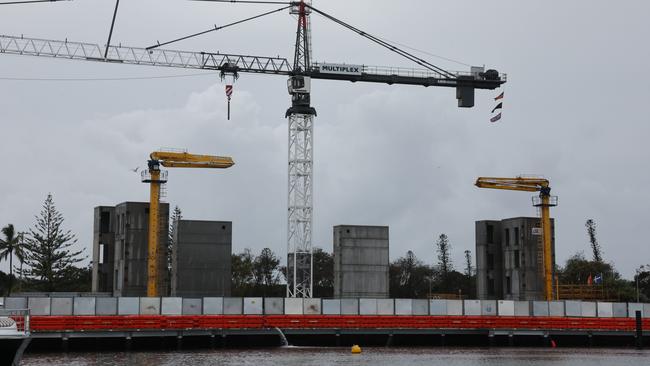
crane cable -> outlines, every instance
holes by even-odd
[[[14,1],[4,2],[0,2],[0,5],[15,5],[24,4],[39,3],[52,2],[69,1],[73,1],[71,0],[28,0],[24,1]]]

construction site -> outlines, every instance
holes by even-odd
[[[130,47],[112,41],[121,2],[116,2],[106,45],[63,39],[32,38],[22,35],[0,35],[0,57],[61,59],[79,64],[92,63],[120,69],[124,65],[192,70],[216,74],[224,85],[227,123],[238,123],[237,112],[231,104],[238,79],[278,76],[287,81],[288,101],[281,108],[287,122],[286,168],[277,166],[286,176],[286,207],[274,207],[280,212],[286,211],[283,246],[270,248],[280,254],[285,296],[233,296],[233,256],[239,244],[236,230],[259,230],[254,227],[238,228],[238,218],[209,213],[215,203],[205,199],[195,204],[203,208],[189,219],[171,216],[175,203],[166,199],[168,183],[184,171],[196,174],[182,179],[204,179],[204,174],[227,177],[252,168],[217,148],[213,151],[196,151],[191,145],[178,150],[148,146],[149,155],[125,165],[147,164],[135,169],[140,181],[113,181],[112,184],[131,187],[146,185],[149,195],[133,202],[130,196],[114,200],[113,195],[90,194],[101,198],[83,214],[92,222],[92,246],[88,248],[92,279],[91,292],[22,291],[0,299],[0,315],[14,320],[14,328],[37,348],[66,350],[109,347],[128,350],[155,345],[174,348],[303,345],[447,346],[452,345],[500,346],[617,346],[641,348],[648,340],[650,305],[639,300],[631,303],[599,283],[570,283],[559,281],[557,255],[564,240],[555,237],[562,220],[553,219],[551,210],[559,204],[551,177],[513,174],[500,177],[475,175],[463,184],[481,192],[494,217],[532,210],[521,195],[518,211],[499,210],[488,190],[530,193],[536,215],[497,219],[493,217],[455,223],[474,234],[473,260],[468,259],[468,277],[476,276],[472,293],[435,294],[431,292],[419,298],[400,298],[391,293],[391,260],[403,251],[412,250],[391,235],[393,225],[402,225],[398,219],[376,219],[326,225],[318,221],[319,205],[314,203],[315,192],[329,188],[314,184],[315,125],[320,107],[313,93],[326,94],[327,86],[345,82],[352,87],[424,87],[418,93],[432,93],[439,89],[451,90],[456,97],[448,102],[462,109],[473,108],[483,92],[502,110],[507,75],[489,66],[470,66],[462,71],[449,71],[418,55],[412,48],[366,32],[305,0],[284,2],[216,0],[210,2],[274,5],[279,8],[221,24],[200,32],[141,47]],[[243,55],[235,53],[175,50],[176,43],[256,21],[276,13],[289,13],[294,21],[293,57]],[[312,18],[317,16],[410,65],[382,67],[348,63],[341,52],[338,63],[318,62],[312,57],[319,44],[312,42]],[[316,229],[331,233],[333,297],[315,297],[317,270],[314,258]],[[236,197],[247,207],[256,207],[251,196]],[[187,197],[209,197],[196,188]],[[444,202],[443,193],[432,192],[434,202]],[[498,112],[490,121],[496,123],[503,117]]]

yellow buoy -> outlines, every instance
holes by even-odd
[[[360,354],[362,351],[360,346],[358,345],[353,345],[351,349],[351,353],[354,354]]]

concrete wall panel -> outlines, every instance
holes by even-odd
[[[232,298],[227,297],[223,299],[223,311],[224,315],[243,315],[243,298],[238,297]]]
[[[358,315],[359,313],[359,299],[341,299],[341,315]]]
[[[303,301],[303,311],[305,315],[320,315],[322,314],[322,310],[321,299],[319,298],[305,298]]]
[[[412,303],[412,307],[413,315],[420,316],[429,315],[429,301],[425,299],[414,299]]]
[[[595,302],[582,302],[581,305],[582,313],[582,317],[596,317],[597,315],[597,307]]]
[[[533,316],[538,317],[548,317],[549,315],[549,303],[546,301],[533,301]]]
[[[464,300],[464,315],[469,316],[480,316],[481,314],[481,301],[479,300]]]
[[[582,317],[582,308],[581,301],[565,301],[565,315],[568,317]]]
[[[446,316],[447,314],[447,301],[445,300],[437,300],[433,299],[435,300],[430,300],[430,306],[429,304],[430,311],[430,315],[437,316]]]
[[[302,315],[304,310],[303,299],[301,298],[285,298],[285,314],[288,315]]]
[[[256,298],[243,298],[243,304],[244,308],[243,313],[246,315],[263,315],[263,298],[259,298],[255,297]]]
[[[118,297],[118,315],[139,315],[139,298],[135,297]]]
[[[5,308],[8,309],[27,309],[28,305],[27,298],[23,297],[9,297],[5,298]]]
[[[501,316],[515,316],[515,302],[513,301],[503,300],[499,300],[498,303],[498,315]]]
[[[222,315],[224,307],[224,298],[220,297],[203,297],[203,315]]]
[[[92,316],[96,315],[96,297],[75,297],[73,301],[73,314],[81,316]]]
[[[360,315],[378,315],[378,303],[377,299],[360,299],[360,305],[359,303],[360,311]]]
[[[340,315],[341,313],[341,300],[337,299],[324,299],[322,302],[323,314],[326,315]]]
[[[395,314],[398,315],[407,315],[409,316],[413,314],[413,306],[412,308],[413,300],[411,299],[395,299]]]
[[[378,299],[377,302],[377,314],[380,315],[394,315],[395,313],[395,306],[394,299]]]
[[[51,298],[51,315],[69,316],[73,314],[73,299],[70,297],[62,297],[58,298]]]
[[[482,300],[481,303],[481,315],[486,316],[496,316],[497,314],[497,304],[496,300]]]
[[[597,305],[597,316],[601,318],[609,318],[613,317],[613,303],[607,302],[598,302]]]
[[[163,297],[161,300],[161,315],[182,315],[182,305],[183,299],[179,297]]]
[[[202,299],[198,298],[183,298],[182,303],[182,315],[202,315]]]
[[[158,297],[140,297],[140,315],[160,315],[161,306],[161,299]]]
[[[284,298],[264,298],[264,313],[267,315],[284,315]]]
[[[613,317],[618,318],[625,318],[628,316],[627,309],[627,304],[625,303],[614,303],[613,306]]]
[[[30,310],[30,314],[36,316],[49,316],[51,313],[51,303],[49,297],[32,297],[28,299],[28,306]]]
[[[528,317],[531,313],[531,305],[529,301],[515,301],[514,305],[515,315],[516,316]]]
[[[549,302],[549,315],[553,317],[564,317],[565,315],[565,303],[562,301],[553,301]]]
[[[447,315],[452,316],[462,316],[464,313],[463,301],[461,300],[447,300]]]
[[[96,300],[96,315],[101,316],[106,316],[117,315],[118,303],[118,298],[112,297],[98,297]]]

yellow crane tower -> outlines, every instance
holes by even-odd
[[[159,296],[158,286],[159,276],[158,272],[159,250],[159,210],[161,185],[167,182],[167,171],[161,171],[160,166],[171,168],[202,168],[225,169],[233,166],[235,161],[230,157],[223,157],[215,156],[190,154],[185,151],[158,151],[150,154],[150,159],[148,162],[148,170],[142,171],[142,182],[150,184],[150,201],[149,220],[148,243],[148,268],[147,297],[155,297]]]
[[[527,177],[507,178],[481,177],[476,180],[475,185],[480,188],[484,188],[519,191],[534,192],[540,192],[538,197],[533,197],[533,206],[541,208],[541,222],[543,249],[544,265],[545,296],[547,301],[553,300],[553,282],[552,273],[553,269],[552,256],[552,243],[550,213],[550,207],[557,206],[557,197],[550,194],[551,190],[549,180],[542,178],[531,178]]]

